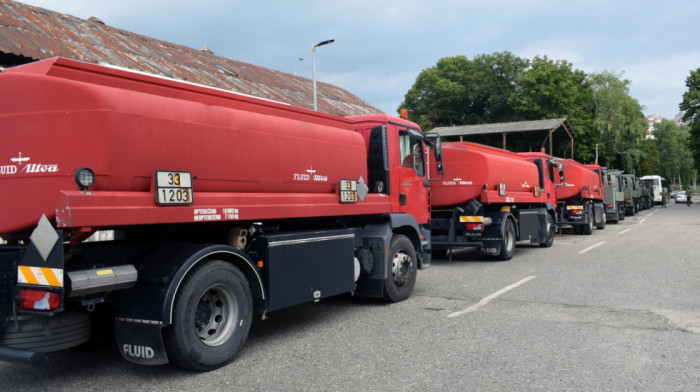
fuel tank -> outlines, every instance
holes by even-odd
[[[556,196],[557,200],[566,200],[578,195],[585,199],[593,199],[604,200],[605,196],[604,189],[599,174],[594,171],[596,166],[600,171],[600,167],[596,165],[584,165],[576,161],[569,159],[560,159],[556,161],[563,163],[564,175],[566,179],[563,185],[556,188]]]
[[[74,176],[76,169],[88,167],[96,173],[96,182],[87,191],[147,192],[153,189],[155,170],[191,171],[193,192],[284,193],[306,194],[335,192],[340,179],[367,178],[367,154],[364,139],[347,119],[235,93],[134,72],[59,58],[55,58],[8,69],[0,75],[0,215],[0,235],[26,230],[34,226],[43,213],[51,219],[56,216],[57,196],[63,190],[78,190]]]
[[[507,194],[517,195],[517,192],[530,192],[539,182],[539,173],[535,164],[529,161],[524,157],[509,151],[469,142],[449,142],[443,144],[443,159],[445,174],[443,181],[436,181],[431,184],[431,203],[433,207],[460,206],[475,198],[480,201],[482,190],[498,190],[500,182],[505,184]]]

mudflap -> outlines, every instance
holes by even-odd
[[[480,250],[481,253],[488,256],[492,256],[494,257],[499,255],[501,251],[501,245],[502,245],[500,240],[496,241],[490,240],[486,240],[488,241],[483,241],[483,246]]]
[[[372,258],[373,270],[364,272],[360,277],[357,283],[354,293],[359,296],[368,297],[382,297],[384,292],[384,279],[389,276],[391,265],[388,260],[388,255],[385,251],[391,242],[392,231],[390,226],[386,223],[373,223],[365,226],[362,233],[363,241],[363,249],[369,250]]]
[[[483,245],[480,249],[481,253],[488,256],[497,256],[501,253],[501,249],[503,234],[503,223],[509,213],[505,213],[498,211],[488,211],[484,214],[492,219],[492,223],[486,227],[482,235],[481,241]]]
[[[414,217],[406,214],[391,214],[388,221],[371,223],[363,227],[362,234],[362,249],[367,250],[372,260],[372,271],[363,270],[357,282],[354,294],[358,296],[380,298],[384,296],[384,280],[391,275],[392,263],[387,252],[390,246],[395,229],[400,234],[406,235],[413,243],[418,260],[416,267],[419,271],[426,268],[430,265],[432,256],[430,230],[422,225],[418,225]]]
[[[546,208],[542,207],[543,208],[538,208],[538,226],[539,228],[537,238],[537,243],[543,244],[543,243],[547,242],[548,233],[547,228],[547,217],[549,214]],[[533,238],[532,242],[535,243],[534,238]]]
[[[163,365],[169,362],[166,352],[161,333],[162,323],[152,324],[148,324],[144,322],[145,320],[136,321],[127,319],[117,319],[115,323],[115,338],[117,346],[123,358],[130,362],[145,365]]]
[[[121,292],[118,297],[114,330],[116,345],[123,358],[130,362],[146,365],[161,365],[169,362],[162,337],[162,330],[164,323],[163,311],[168,285],[163,282],[141,282],[132,288]]]

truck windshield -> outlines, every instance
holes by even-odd
[[[400,155],[402,167],[412,168],[420,177],[425,176],[425,169],[423,156],[424,156],[422,141],[416,138],[410,136],[409,132],[401,131],[399,136],[400,146]]]

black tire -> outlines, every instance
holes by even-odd
[[[572,226],[574,233],[575,234],[580,235],[582,232],[582,226],[580,225],[576,225]]]
[[[593,233],[594,223],[594,216],[593,211],[590,211],[591,215],[588,223],[583,226],[582,227],[582,233],[585,235],[590,235]]]
[[[616,219],[611,219],[609,223],[618,224],[620,219],[620,215],[619,211],[616,211],[615,215],[616,217]]]
[[[66,311],[47,319],[43,317],[37,317],[18,315],[19,329],[14,320],[10,319],[4,329],[0,328],[0,346],[5,346],[36,351],[49,352],[58,351],[78,346],[88,341],[90,337],[91,325],[91,319],[89,313],[82,311]]]
[[[625,208],[624,207],[622,208],[618,208],[618,217],[619,221],[625,220],[626,214]]]
[[[548,212],[547,214],[546,220],[547,232],[546,240],[544,243],[540,243],[541,248],[542,247],[551,247],[553,244],[556,227],[554,223],[554,219],[552,217]]]
[[[596,222],[596,226],[595,224],[597,230],[603,230],[605,229],[607,216],[606,215],[604,211],[602,214],[602,221],[600,222]]]
[[[515,251],[516,233],[514,224],[511,219],[506,218],[505,220],[501,242],[501,247],[500,252],[497,257],[500,260],[510,260],[513,256]]]
[[[390,248],[389,259],[392,263],[391,269],[391,273],[384,282],[384,299],[388,302],[399,302],[408,298],[411,294],[415,285],[417,276],[417,259],[415,250],[413,244],[406,236],[399,234],[395,234],[392,238]]]
[[[185,277],[175,298],[173,313],[173,324],[164,330],[164,341],[169,359],[182,368],[201,371],[208,371],[230,363],[236,356],[247,338],[251,326],[253,310],[253,301],[249,285],[245,277],[235,266],[223,261],[211,261],[203,264],[192,271]]]

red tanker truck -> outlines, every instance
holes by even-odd
[[[441,253],[451,249],[470,247],[478,247],[483,254],[503,260],[509,260],[513,255],[517,241],[528,241],[546,247],[552,246],[555,229],[555,210],[556,202],[553,181],[553,160],[542,157],[530,162],[524,157],[508,151],[468,142],[455,142],[442,144],[442,154],[444,165],[444,178],[432,184],[431,191],[432,216],[431,225],[433,251]]]
[[[113,329],[119,352],[129,361],[149,365],[173,362],[188,369],[209,370],[232,361],[247,337],[254,311],[262,314],[343,293],[400,301],[411,295],[418,270],[430,265],[430,211],[427,161],[440,163],[439,143],[425,139],[416,123],[385,115],[343,118],[207,87],[108,67],[57,58],[11,68],[0,74],[0,236],[8,243],[0,246],[0,356],[2,360],[41,364],[46,352],[60,350],[100,338]],[[109,229],[112,241],[84,241],[92,235]]]
[[[557,187],[558,215],[560,219],[559,224],[572,226],[576,234],[582,233],[588,235],[592,234],[594,225],[599,230],[604,229],[606,221],[605,206],[605,189],[601,173],[603,173],[599,165],[584,165],[576,161],[568,159],[560,159],[564,169],[565,183]]]
[[[593,228],[604,229],[605,225],[604,186],[601,175],[601,168],[597,165],[586,166],[570,159],[555,159],[560,171],[560,181],[555,185],[557,204],[557,224],[560,228],[564,225],[569,225],[573,227],[575,233],[592,234]],[[530,160],[546,158],[552,159],[549,155],[541,153],[521,153]]]

